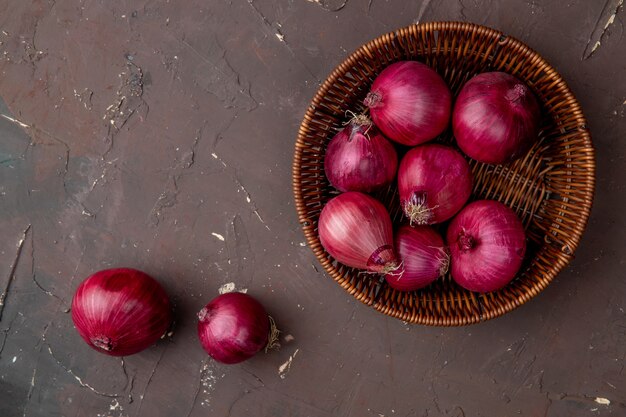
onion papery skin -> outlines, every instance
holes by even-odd
[[[368,195],[357,192],[348,192],[339,195],[330,200],[323,209],[319,218],[318,229],[320,240],[326,251],[338,261],[350,267],[366,270],[377,273],[387,273],[398,268],[397,256],[393,248],[393,235],[391,219],[385,207],[379,201]]]
[[[80,335],[94,350],[113,356],[127,356],[142,351],[156,342],[164,335],[172,321],[171,305],[167,294],[158,282],[144,272],[129,268],[114,268],[100,271],[88,277],[78,287],[72,301],[72,319]]]
[[[452,95],[448,86],[436,71],[424,64],[414,61],[400,61],[385,68],[374,81],[364,103],[368,107],[372,120],[385,136],[403,145],[414,146],[433,139],[445,131],[450,122],[450,117],[452,102]]]
[[[538,137],[541,119],[540,105],[534,94],[524,83],[513,76],[502,72],[489,72],[477,75],[464,85],[455,103],[453,114],[453,132],[460,149],[470,157],[478,161],[491,164],[502,164],[516,159],[526,154]]]
[[[398,185],[400,200],[403,210],[412,225],[428,225],[442,222],[451,218],[463,207],[471,195],[472,187],[472,174],[468,163],[460,153],[450,147],[437,144],[425,144],[411,149],[402,159],[398,172]]]
[[[357,116],[344,128],[332,138],[326,150],[324,163],[326,175],[332,185],[338,190],[344,192],[349,191],[372,192],[390,184],[393,180],[397,172],[398,158],[394,147],[378,130],[366,116]]]
[[[207,304],[198,314],[198,334],[201,344],[206,352],[216,361],[226,364],[234,364],[247,360],[266,347],[268,343],[270,328],[269,317],[265,309],[256,299],[249,295],[237,292],[233,292],[220,295]]]
[[[451,222],[448,229],[446,239],[451,257],[451,274],[454,280],[465,289],[482,293],[498,290],[508,284],[516,275],[522,264],[526,248],[526,240],[525,233],[522,223],[513,210],[501,203],[493,200],[481,200],[472,203],[465,207]]]
[[[403,225],[396,231],[394,241],[402,266],[397,271],[386,275],[385,279],[391,287],[400,291],[413,291],[425,287],[447,273],[450,260],[442,238],[439,233],[429,226],[420,226],[412,227],[408,225]]]

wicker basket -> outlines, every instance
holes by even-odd
[[[382,36],[362,46],[335,69],[325,81],[313,99],[300,126],[293,165],[293,184],[298,215],[309,245],[329,275],[355,298],[383,313],[408,322],[440,326],[455,326],[475,323],[503,315],[529,300],[543,290],[569,262],[585,228],[593,199],[595,176],[594,152],[586,122],[579,104],[559,74],[538,54],[519,41],[492,29],[473,24],[453,22],[436,22],[410,26]],[[346,110],[362,111],[362,101],[376,75],[390,63],[407,59],[418,60],[434,68],[448,83],[454,94],[475,74],[486,71],[505,71],[525,81],[534,91],[542,104],[544,120],[539,140],[526,156],[509,165],[495,166],[470,161],[474,177],[473,199],[495,199],[514,209],[522,220],[527,231],[528,247],[525,263],[515,279],[502,290],[482,295],[462,289],[448,276],[419,291],[404,293],[390,288],[383,279],[339,264],[321,246],[317,231],[318,217],[325,203],[337,193],[324,176],[323,163],[325,146],[346,120]],[[396,189],[394,185],[375,196],[388,206],[395,226],[402,221]],[[436,140],[454,145],[450,129]]]

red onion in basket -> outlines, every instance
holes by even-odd
[[[141,271],[128,268],[118,268],[100,271],[92,275],[82,282],[77,289],[72,302],[72,319],[81,337],[95,350],[114,356],[124,356],[136,353],[155,343],[167,330],[172,320],[170,303],[166,293],[157,281]]]
[[[426,144],[411,149],[401,161],[398,173],[398,186],[401,204],[404,212],[412,224],[421,225],[440,223],[450,218],[462,208],[470,196],[472,187],[472,176],[469,165],[460,153],[450,147],[437,144]]]
[[[374,81],[370,91],[364,101],[376,126],[389,138],[404,145],[414,146],[432,140],[447,128],[450,117],[452,96],[449,88],[443,79],[432,69],[426,65],[415,61],[402,61],[390,65],[382,71]]]
[[[395,176],[397,168],[398,160],[394,147],[376,128],[368,117],[363,115],[358,115],[353,118],[346,127],[333,137],[326,150],[325,159],[325,173],[331,184],[340,191],[352,191],[371,192],[391,183]]]
[[[395,247],[402,263],[397,272],[393,272],[384,276],[391,287],[401,291],[413,291],[427,286],[439,277],[447,273],[450,261],[449,256],[445,249],[442,237],[432,228],[428,226],[421,226],[413,227],[406,225],[399,228],[395,235]]]
[[[455,103],[453,114],[453,131],[459,147],[471,158],[485,163],[498,164],[513,160],[525,154],[537,139],[540,126],[540,106],[532,91],[522,82],[513,76],[502,72],[490,72],[477,75],[464,85]]]
[[[499,202],[491,200],[481,200],[472,203],[465,207],[452,221],[447,232],[447,241],[451,256],[451,275],[458,284],[469,290],[483,293],[497,290],[503,287],[513,279],[521,266],[526,247],[525,231],[521,222],[515,213],[510,208]]]
[[[339,195],[330,200],[323,209],[320,216],[318,225],[320,241],[326,251],[338,261],[350,267],[362,269],[377,273],[388,273],[398,268],[397,256],[393,248],[392,226],[389,214],[382,203],[370,196],[357,192],[349,192]]]
[[[270,348],[276,342],[275,338],[278,332],[263,306],[255,299],[249,295],[237,292],[232,292],[220,295],[207,304],[198,314],[198,335],[203,347],[208,354],[217,361],[226,364],[234,364],[247,360],[264,348]]]

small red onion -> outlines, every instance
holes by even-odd
[[[354,117],[345,128],[335,135],[326,149],[325,162],[325,173],[331,184],[341,192],[352,191],[371,192],[390,184],[395,177],[398,161],[397,155],[394,146],[378,131],[369,118],[363,115]]]
[[[170,303],[166,293],[158,282],[143,272],[128,268],[118,268],[100,271],[85,279],[78,287],[72,301],[72,319],[81,337],[95,350],[114,356],[124,356],[136,353],[155,343],[167,330],[172,320]]]
[[[472,188],[472,176],[469,165],[460,153],[450,147],[437,144],[427,144],[413,148],[405,155],[400,164],[398,175],[398,186],[401,204],[404,212],[412,224],[423,225],[433,224],[442,222],[450,218],[462,208],[470,196]]]
[[[276,332],[275,326],[271,323],[271,319],[262,305],[250,295],[237,292],[233,292],[220,295],[207,304],[198,314],[198,335],[201,343],[206,352],[216,361],[226,364],[234,364],[247,360],[264,348],[268,347],[268,342],[274,335],[269,332]]]
[[[477,75],[464,85],[456,101],[453,113],[453,132],[459,147],[470,157],[481,162],[499,164],[513,160],[525,154],[537,139],[540,126],[540,105],[532,92],[524,83],[513,76],[502,72],[490,72]]]
[[[415,61],[401,61],[388,66],[382,71],[373,82],[371,89],[364,101],[376,126],[389,138],[404,145],[414,146],[432,140],[446,129],[449,123],[451,110],[452,96],[449,88],[443,79],[432,69],[426,65]]]
[[[397,257],[393,247],[392,225],[389,214],[382,203],[370,196],[357,192],[349,192],[339,195],[330,200],[322,210],[319,220],[319,235],[321,243],[328,253],[338,261],[350,267],[367,270],[378,273],[386,273],[398,269]]]
[[[405,224],[395,233],[395,247],[402,262],[401,266],[397,272],[387,274],[385,278],[391,287],[401,291],[413,291],[424,287],[435,281],[438,277],[447,274],[450,261],[449,256],[445,249],[442,237],[432,228],[428,226],[422,226],[412,227]]]
[[[452,221],[447,232],[447,239],[452,261],[451,275],[458,284],[469,290],[483,293],[497,290],[503,287],[514,278],[522,263],[526,247],[525,231],[521,222],[513,210],[499,202],[491,200],[481,200],[472,203],[465,207]]]

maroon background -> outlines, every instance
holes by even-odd
[[[0,322],[0,416],[375,416],[626,416],[626,307],[625,260],[626,53],[622,9],[605,29],[620,1],[394,1],[338,0],[44,1],[0,0],[0,95],[4,100],[0,112],[24,124],[0,118],[0,290],[12,280]],[[499,29],[535,47],[563,75],[584,107],[597,151],[597,190],[592,216],[575,260],[538,298],[502,318],[470,327],[445,329],[406,325],[361,305],[323,274],[304,241],[292,202],[291,165],[296,131],[310,99],[329,72],[363,42],[418,20],[467,20]],[[103,356],[89,349],[74,330],[67,309],[79,280],[96,270],[114,265],[141,268],[162,282],[176,306],[175,334],[146,351],[124,359]],[[210,361],[197,342],[195,313],[229,281],[263,301],[289,339],[280,350],[235,366],[222,366]],[[290,369],[280,378],[278,368],[294,355]],[[610,405],[596,403],[597,397],[609,399]]]

